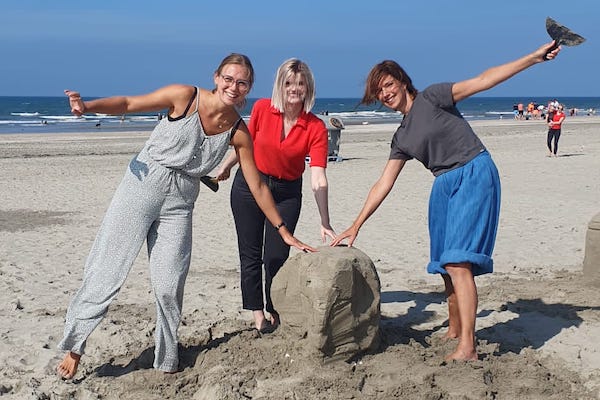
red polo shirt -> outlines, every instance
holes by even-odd
[[[252,110],[248,127],[254,143],[254,155],[257,167],[261,172],[279,179],[292,180],[298,179],[302,174],[305,168],[305,156],[310,155],[310,166],[316,166],[326,168],[328,151],[328,135],[325,123],[312,113],[307,113],[303,111],[285,139],[281,140],[283,129],[283,114],[271,106],[270,99],[260,99],[255,102]]]
[[[565,115],[564,112],[560,111],[560,114],[558,110],[553,115],[552,121],[555,122],[559,122],[563,117],[563,123]],[[554,124],[549,128],[553,130],[557,130],[561,129],[562,122],[559,124]]]

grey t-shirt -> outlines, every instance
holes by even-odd
[[[417,159],[436,176],[464,165],[486,149],[471,127],[456,107],[452,95],[452,83],[440,83],[429,86],[423,91],[418,93],[409,112],[404,118],[400,126],[394,134],[391,145],[390,159],[396,159],[409,160],[413,158]]]

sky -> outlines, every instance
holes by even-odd
[[[545,29],[545,18],[549,16],[586,38],[586,42],[576,47],[564,47],[555,61],[536,65],[480,96],[600,96],[599,62],[600,58],[600,2],[596,0],[566,1],[546,0],[542,1],[420,0],[307,0],[153,1],[104,0],[95,2],[63,0],[2,0],[0,16],[0,96],[60,96],[66,88],[79,91],[85,96],[132,95],[146,93],[171,83],[186,83],[212,89],[214,71],[223,58],[233,52],[247,54],[255,65],[256,81],[249,98],[270,97],[275,71],[282,62],[291,57],[299,58],[309,65],[315,77],[317,97],[361,97],[366,76],[373,66],[384,59],[393,59],[404,67],[419,90],[435,82],[458,81],[476,76],[487,68],[517,59],[550,41]]]

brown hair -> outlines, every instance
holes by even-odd
[[[228,65],[235,64],[240,65],[244,67],[248,70],[248,81],[250,84],[249,92],[253,85],[255,77],[253,67],[251,62],[249,58],[245,55],[238,53],[231,53],[222,60],[215,72],[215,75],[220,75],[223,69]],[[246,100],[244,97],[243,102],[237,106],[242,108],[245,106]]]
[[[417,95],[418,91],[413,85],[412,80],[401,66],[394,61],[390,60],[384,60],[372,68],[366,80],[364,96],[361,101],[362,104],[371,104],[378,101],[378,95],[380,91],[379,85],[382,79],[388,75],[399,81],[402,84],[406,84],[406,90],[413,99]]]

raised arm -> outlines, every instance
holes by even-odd
[[[148,112],[169,109],[169,113],[176,112],[183,112],[193,93],[194,87],[187,85],[175,84],[166,86],[147,94],[134,96],[118,96],[103,98],[87,101],[83,101],[79,92],[68,90],[64,91],[70,100],[71,112],[75,115],[80,116],[86,113],[102,113],[114,115],[119,115],[137,112]]]
[[[285,243],[298,249],[304,251],[317,251],[312,247],[307,245],[295,238],[287,228],[280,214],[277,209],[270,190],[267,185],[263,182],[256,167],[253,155],[253,147],[250,135],[244,122],[242,122],[239,127],[232,140],[242,172],[250,190],[258,205],[269,221],[278,231]]]
[[[544,56],[547,55],[548,60],[552,60],[556,57],[560,50],[560,46],[552,51],[548,52],[554,44],[554,41],[543,45],[535,51],[514,61],[498,66],[487,69],[479,75],[473,78],[458,82],[453,85],[452,92],[454,101],[458,102],[477,93],[487,90],[495,86],[537,63],[544,62]]]
[[[368,218],[373,214],[390,192],[395,182],[405,163],[405,160],[388,160],[380,177],[372,187],[360,213],[351,226],[333,240],[330,246],[335,246],[342,242],[344,239],[348,238],[348,245],[351,246],[355,240],[361,227]]]

